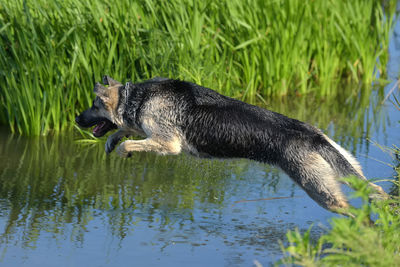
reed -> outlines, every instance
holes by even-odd
[[[79,1],[75,0],[56,1],[34,0],[30,1],[18,0],[12,1],[0,0],[0,123],[8,125],[13,132],[29,135],[45,134],[52,130],[60,130],[69,126],[78,112],[91,104],[93,84],[104,74],[108,74],[120,80],[140,81],[157,75],[189,80],[216,89],[222,93],[251,102],[273,96],[313,94],[320,97],[331,98],[340,94],[353,95],[360,92],[357,84],[364,83],[362,93],[369,94],[375,70],[384,72],[390,23],[385,22],[381,1],[336,1],[332,0],[302,1],[298,0],[262,1],[239,0],[207,1],[174,0],[168,1],[143,0],[135,1],[122,0],[111,3],[104,0]],[[351,84],[345,91],[340,85],[344,82]]]

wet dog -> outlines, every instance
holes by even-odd
[[[127,157],[138,151],[153,151],[163,155],[185,152],[201,157],[236,158],[245,158],[278,166],[284,171],[320,205],[329,210],[346,214],[349,204],[340,187],[341,177],[352,175],[366,181],[358,162],[352,155],[322,133],[322,131],[308,124],[265,109],[224,96],[210,89],[188,82],[163,78],[156,78],[137,84],[129,82],[124,85],[105,75],[103,82],[106,86],[96,82],[94,89],[96,97],[91,108],[76,117],[76,123],[82,127],[94,127],[93,135],[99,138],[112,129],[119,130],[108,137],[105,147],[106,153],[111,153],[122,138],[137,135],[145,138],[141,140],[126,140],[117,147],[118,154],[123,157]],[[386,196],[382,188],[374,184],[368,183],[378,195]]]

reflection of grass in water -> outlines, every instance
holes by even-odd
[[[1,160],[0,165],[0,198],[3,209],[3,217],[9,218],[0,242],[5,242],[19,231],[28,245],[33,245],[42,230],[62,236],[71,221],[75,223],[72,235],[80,234],[97,213],[105,214],[111,228],[115,230],[126,227],[139,218],[151,221],[156,220],[152,216],[162,210],[167,211],[162,216],[162,223],[169,224],[169,213],[190,218],[195,202],[206,203],[220,207],[224,201],[227,178],[231,178],[231,173],[242,174],[248,167],[248,161],[237,161],[233,164],[221,161],[188,159],[184,156],[172,157],[163,157],[148,153],[137,153],[134,157],[127,160],[120,159],[116,155],[106,156],[103,147],[97,144],[82,147],[73,143],[73,136],[68,137],[34,138],[30,139],[10,137],[6,142],[0,143],[0,154],[12,160]],[[119,211],[115,213],[107,211]]]
[[[157,75],[186,79],[214,88],[225,94],[250,101],[272,95],[301,94],[312,93],[319,96],[334,98],[341,90],[340,83],[344,81],[354,85],[360,82],[369,85],[373,78],[374,67],[380,57],[377,70],[384,73],[389,23],[383,23],[381,1],[299,1],[244,1],[240,0],[210,1],[137,1],[115,1],[112,5],[106,1],[42,1],[18,1],[2,1],[0,8],[0,82],[3,88],[0,92],[0,123],[8,124],[13,131],[30,135],[46,133],[51,129],[64,129],[77,113],[91,103],[93,82],[99,81],[102,74],[107,73],[120,80],[141,80]],[[346,87],[346,96],[359,92]],[[367,86],[362,92],[368,92],[371,88]]]

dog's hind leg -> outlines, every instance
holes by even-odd
[[[350,153],[335,142],[325,135],[324,134],[325,139],[352,165],[353,169],[354,168],[358,175],[355,175],[359,178],[368,182],[368,186],[374,190],[375,192],[370,195],[370,199],[388,199],[389,195],[384,191],[382,187],[371,182],[369,182],[364,175],[360,165],[359,163]],[[347,176],[346,174],[342,174],[339,170],[339,175],[342,176]],[[344,182],[348,186],[352,187],[350,183]]]
[[[349,207],[348,202],[340,187],[340,183],[337,174],[325,160],[317,153],[309,153],[308,155],[288,164],[283,168],[293,180],[305,190],[307,194],[321,206],[326,209],[339,213],[352,216],[346,211]]]
[[[149,151],[156,152],[163,155],[175,155],[180,153],[182,149],[180,139],[176,137],[169,140],[160,139],[152,137],[147,139],[139,140],[128,140],[121,143],[117,149],[117,153],[122,157],[127,157],[131,156],[131,153],[137,151],[137,152],[144,151]]]

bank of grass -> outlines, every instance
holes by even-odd
[[[287,0],[269,1],[236,0],[206,1],[175,0],[167,1],[145,0],[134,1],[124,0],[117,1],[93,0],[84,1],[72,0],[59,1],[35,0],[0,0],[0,123],[9,125],[12,131],[28,135],[46,134],[50,129],[59,130],[65,128],[78,112],[91,103],[93,85],[105,73],[123,81],[129,80],[138,81],[158,75],[189,80],[216,89],[224,94],[249,101],[277,95],[300,94],[312,94],[324,97],[334,97],[343,91],[343,83],[364,84],[362,94],[368,94],[375,71],[384,72],[387,56],[387,47],[390,24],[385,22],[380,0],[368,1],[357,0],[351,1],[318,0],[314,1]],[[344,93],[350,95],[358,94],[359,86],[353,86]]]
[[[310,230],[302,235],[298,230],[287,232],[287,238],[290,245],[284,248],[285,257],[278,264],[283,264],[287,266],[385,266],[399,266],[400,262],[400,200],[399,196],[400,180],[400,148],[394,147],[392,151],[398,161],[394,167],[396,173],[392,192],[393,198],[389,200],[377,202],[368,203],[368,196],[369,190],[365,183],[361,182],[357,179],[352,179],[348,180],[357,188],[355,195],[363,200],[363,206],[359,209],[353,209],[353,213],[357,216],[354,218],[333,218],[331,224],[332,229],[327,234],[323,235],[316,241],[310,239]],[[374,225],[366,223],[370,217],[374,218]]]

